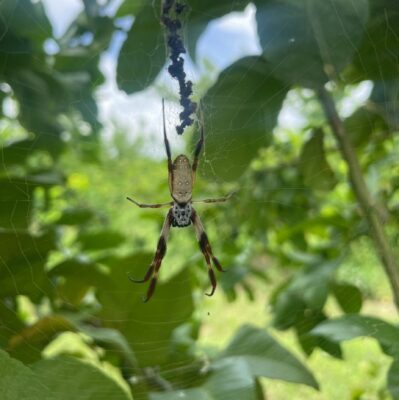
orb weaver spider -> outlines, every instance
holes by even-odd
[[[142,204],[127,196],[127,200],[141,208],[158,208],[166,206],[172,206],[167,213],[158,242],[156,252],[152,261],[145,274],[144,278],[137,280],[128,275],[129,279],[135,283],[144,283],[151,279],[146,295],[143,301],[146,302],[151,298],[154,293],[162,261],[166,253],[167,246],[166,245],[171,227],[186,227],[193,223],[199,245],[208,267],[208,275],[212,286],[211,293],[204,293],[209,297],[214,294],[217,284],[216,277],[211,264],[211,259],[215,267],[221,272],[225,272],[219,261],[213,254],[212,249],[200,218],[195,210],[192,206],[193,203],[215,203],[227,201],[235,192],[231,193],[226,196],[221,198],[198,200],[192,200],[192,192],[194,184],[201,151],[204,144],[204,133],[202,123],[200,131],[200,138],[195,148],[194,155],[194,159],[191,166],[188,157],[182,154],[177,156],[173,162],[172,160],[170,147],[166,132],[164,104],[164,100],[162,100],[163,123],[163,133],[168,165],[169,190],[173,201],[155,204]]]

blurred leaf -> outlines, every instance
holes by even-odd
[[[242,175],[250,162],[257,154],[259,149],[269,145],[272,139],[272,131],[277,122],[277,117],[288,89],[279,81],[272,77],[272,71],[269,64],[261,57],[251,56],[240,59],[221,73],[215,85],[209,89],[203,100],[205,121],[206,147],[206,158],[208,162],[205,166],[206,173],[210,177],[217,176],[226,180],[233,180]]]
[[[346,313],[359,313],[361,309],[362,305],[362,294],[360,290],[355,286],[350,284],[344,283],[335,283],[332,287],[333,293],[336,299],[342,310]]]
[[[352,339],[361,336],[367,336],[376,339],[380,344],[383,350],[389,355],[399,355],[399,329],[395,326],[388,323],[380,319],[372,317],[359,315],[346,315],[341,317],[323,322],[312,330],[313,334],[322,336],[334,341],[339,342]]]
[[[121,355],[121,358],[125,359],[129,362],[130,366],[136,366],[137,362],[133,352],[132,351],[129,344],[124,336],[118,331],[114,329],[96,327],[85,324],[78,324],[77,326],[80,332],[84,333],[91,337],[97,343],[105,347],[112,348],[115,353],[115,349]]]
[[[73,329],[73,326],[61,316],[56,315],[52,315],[39,320],[31,326],[26,327],[16,334],[11,337],[7,349],[13,357],[18,359],[26,363],[31,363],[41,359],[41,353],[44,348],[58,333]]]
[[[118,10],[115,16],[118,18],[123,17],[127,15],[131,15],[135,16],[145,3],[145,0],[124,0],[118,9]]]
[[[55,266],[49,271],[48,276],[52,278],[57,277],[64,277],[63,281],[57,283],[57,293],[61,300],[69,304],[77,307],[81,302],[91,287],[96,286],[100,280],[104,279],[104,275],[99,266],[95,263],[81,260],[77,258],[68,259]]]
[[[372,136],[376,129],[379,128],[384,127],[385,124],[381,117],[376,113],[371,111],[364,107],[360,107],[350,116],[344,120],[345,127],[349,137],[353,145],[357,147],[368,144],[372,140]]]
[[[399,76],[399,67],[397,61],[399,57],[399,3],[395,0],[369,0],[370,8],[370,17],[362,44],[355,54],[354,61],[355,67],[360,75],[358,79],[365,80],[377,80],[394,79]],[[385,87],[389,90],[389,85]]]
[[[94,217],[94,213],[91,209],[77,208],[71,208],[63,211],[61,216],[56,222],[57,225],[82,225],[90,221]]]
[[[125,258],[112,258],[103,262],[110,268],[108,278],[98,285],[96,295],[102,307],[99,314],[108,327],[116,329],[122,333],[132,348],[137,358],[140,367],[159,365],[166,360],[170,350],[169,345],[174,329],[189,320],[194,309],[191,291],[189,272],[185,269],[167,282],[158,281],[157,287],[154,295],[149,302],[143,303],[142,296],[147,290],[148,284],[136,284],[129,281],[127,274],[140,278],[153,258],[152,254],[139,253]]]
[[[394,80],[384,81],[375,81],[372,93],[370,97],[370,101],[376,109],[385,120],[389,127],[393,130],[399,130],[399,78]]]
[[[355,315],[347,315],[331,320],[325,321],[312,330],[313,334],[325,337],[333,341],[339,342],[352,339],[361,336],[371,337],[377,340],[384,352],[394,358],[393,362],[388,373],[388,388],[392,396],[396,399],[399,393],[399,329],[395,326],[377,318],[367,316]]]
[[[154,2],[146,2],[144,6],[137,15],[124,43],[122,47],[118,58],[117,73],[117,82],[119,88],[129,94],[142,90],[149,86],[156,77],[165,63],[166,59],[166,50],[164,37],[159,18],[157,14],[160,9],[159,1]]]
[[[79,234],[78,240],[84,250],[100,250],[117,247],[118,246],[125,241],[125,237],[117,231],[107,230],[101,230],[103,231],[91,232],[87,232]]]
[[[11,358],[7,353],[0,349],[0,392],[2,395],[2,400],[57,400],[47,385],[47,382],[43,383],[39,376],[36,375],[32,370],[16,360]]]
[[[303,176],[305,185],[317,190],[324,191],[329,191],[333,189],[337,182],[334,174],[326,158],[324,147],[324,134],[322,130],[318,129],[313,134],[309,140],[304,145],[301,152],[299,165],[301,173]]]
[[[317,389],[318,385],[312,374],[289,352],[284,348],[263,330],[249,325],[245,325],[240,328],[231,342],[223,352],[220,357],[225,358],[231,358],[235,361],[245,361],[249,368],[253,376],[259,376],[305,384]]]
[[[83,362],[71,357],[57,357],[52,359],[45,359],[34,364],[32,368],[44,386],[48,388],[57,400],[68,400],[72,399],[89,400],[102,398],[116,400],[128,400],[132,398],[115,380],[98,368],[90,364]]]
[[[301,326],[305,313],[322,311],[328,296],[332,277],[340,261],[333,261],[331,262],[319,262],[306,268],[293,277],[289,284],[281,289],[276,296],[273,306],[274,317],[273,324],[277,329],[285,330],[293,326]]]
[[[257,10],[256,17],[258,33],[265,57],[272,64],[275,75],[290,84],[298,84],[309,87],[316,87],[323,84],[331,78],[335,79],[343,68],[349,63],[363,37],[369,13],[367,0],[358,0],[354,2],[349,2],[345,0],[309,0],[300,2],[289,0],[256,0]]]
[[[10,30],[22,37],[28,37],[36,42],[38,48],[45,39],[52,36],[52,30],[51,25],[45,13],[44,7],[42,3],[28,0],[3,0],[0,4],[0,15],[2,34],[3,37],[4,31]]]
[[[14,231],[0,230],[0,252],[1,256],[0,273],[0,297],[14,296],[19,295],[27,295],[35,302],[45,295],[49,295],[52,290],[52,285],[45,273],[45,266],[47,255],[51,250],[55,249],[55,237],[54,232],[50,231],[39,236],[34,236],[23,231]]]
[[[387,380],[388,384],[388,388],[391,395],[393,399],[398,399],[399,397],[399,359],[395,359],[393,363],[392,363],[388,372]]]
[[[16,306],[4,300],[0,302],[0,348],[6,348],[9,340],[12,335],[21,330],[25,326],[19,318],[17,313]]]
[[[205,384],[200,387],[186,390],[179,390],[178,392],[150,393],[150,400],[174,400],[181,397],[193,400],[222,400],[229,399],[252,400],[257,400],[255,385],[255,381],[252,377],[247,365],[244,361],[239,359],[234,361],[229,359],[224,359],[214,364],[212,368],[212,372]]]

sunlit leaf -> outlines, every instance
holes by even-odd
[[[274,67],[273,71],[276,76],[291,84],[299,84],[309,87],[314,87],[322,84],[332,78],[336,78],[340,72],[350,61],[363,37],[369,12],[367,0],[348,1],[344,0],[327,0],[323,1],[315,0],[298,1],[288,0],[256,0],[257,10],[256,17],[258,33],[265,57]]]
[[[226,180],[235,180],[243,174],[251,160],[256,157],[259,149],[269,145],[272,139],[272,131],[277,122],[277,117],[288,89],[284,84],[272,77],[272,71],[270,65],[262,57],[253,56],[240,59],[221,73],[215,85],[209,89],[203,100],[205,123],[206,142],[204,167],[207,175],[212,177],[216,176]]]
[[[43,382],[32,370],[20,362],[10,357],[7,353],[0,349],[0,392],[3,400],[41,400],[45,399],[52,400],[57,400],[47,385],[47,382]]]
[[[90,364],[83,362],[71,357],[58,357],[53,359],[46,359],[35,363],[32,367],[35,374],[39,377],[43,385],[50,390],[57,400],[69,400],[74,398],[84,400],[97,399],[128,400],[133,398],[113,379],[98,368]]]

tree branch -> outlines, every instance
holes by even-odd
[[[392,251],[388,238],[384,230],[384,222],[381,217],[378,206],[372,197],[366,185],[356,153],[350,141],[344,125],[341,120],[336,109],[335,104],[331,96],[323,87],[318,90],[318,96],[338,144],[342,155],[347,164],[349,173],[349,179],[356,197],[360,205],[371,228],[371,234],[379,256],[382,263],[391,286],[395,303],[399,311],[399,266]]]

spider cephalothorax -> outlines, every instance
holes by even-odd
[[[184,204],[175,203],[173,204],[172,213],[173,217],[172,226],[175,227],[185,227],[190,225],[191,223],[192,207],[190,203]]]
[[[172,162],[170,146],[166,134],[164,108],[164,102],[162,102],[163,116],[163,128],[165,148],[168,160],[169,188],[173,201],[165,203],[151,204],[142,204],[129,197],[127,199],[142,208],[159,208],[165,206],[172,206],[168,212],[161,233],[154,258],[147,271],[143,279],[139,280],[134,279],[129,276],[129,279],[137,283],[145,282],[151,279],[145,300],[146,302],[150,299],[154,292],[162,260],[166,253],[166,245],[171,226],[176,227],[186,227],[193,223],[199,245],[208,267],[208,274],[212,285],[212,289],[208,296],[212,296],[216,288],[217,282],[211,263],[211,260],[214,265],[219,271],[223,271],[220,262],[213,254],[211,246],[201,221],[198,215],[192,205],[194,203],[212,203],[223,202],[229,199],[232,194],[222,198],[192,201],[192,192],[199,160],[200,153],[204,143],[204,134],[202,125],[200,132],[200,138],[196,146],[194,153],[194,159],[192,165],[189,160],[185,155],[180,155]]]

